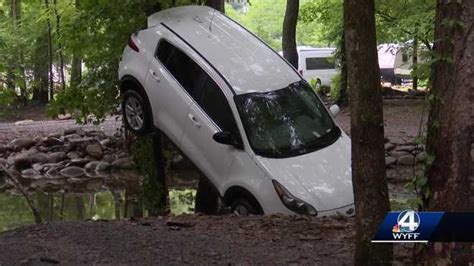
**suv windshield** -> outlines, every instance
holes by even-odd
[[[244,94],[235,96],[235,100],[249,141],[255,153],[262,156],[276,158],[289,157],[312,152],[330,145],[336,141],[341,133],[340,129],[336,126],[321,102],[312,89],[306,82],[301,81],[291,84],[285,88],[269,92]]]

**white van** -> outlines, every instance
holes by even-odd
[[[330,86],[332,77],[337,74],[335,61],[334,59],[334,55],[336,48],[316,48],[308,46],[299,46],[297,49],[299,58],[298,65],[298,69],[299,73],[303,76],[305,80],[309,82],[314,78],[317,82],[318,86],[324,85],[325,86]]]

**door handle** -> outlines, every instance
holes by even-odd
[[[154,70],[150,69],[149,72],[151,76],[155,81],[160,82],[160,78],[156,72]]]
[[[188,117],[191,121],[196,127],[200,128],[201,126],[199,122],[194,115],[190,114],[189,113]]]

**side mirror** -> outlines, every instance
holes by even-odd
[[[242,149],[243,147],[242,141],[239,139],[235,137],[229,132],[218,132],[213,135],[213,138],[216,142],[221,144],[233,146],[237,148]]]
[[[335,117],[339,114],[340,110],[339,106],[337,105],[332,105],[329,109],[330,112],[333,117]]]

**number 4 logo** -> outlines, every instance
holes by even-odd
[[[419,227],[420,223],[420,219],[417,212],[410,210],[406,210],[402,212],[401,212],[398,217],[397,222],[401,232],[413,232]]]

